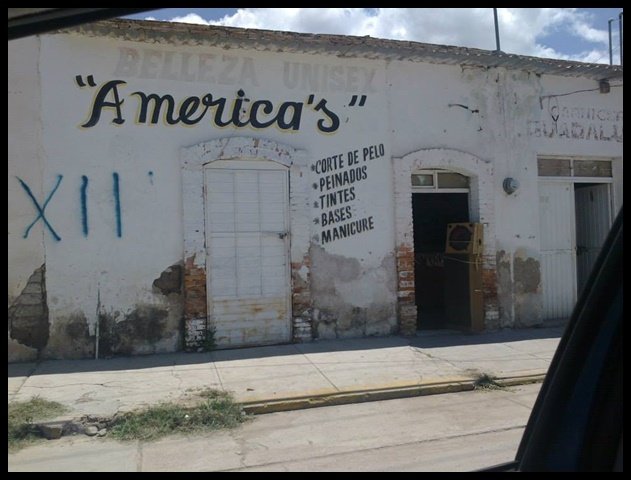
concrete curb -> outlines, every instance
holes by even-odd
[[[394,387],[389,387],[352,390],[292,397],[270,400],[262,400],[239,402],[246,414],[256,415],[329,406],[333,406],[412,397],[419,396],[470,391],[475,389],[476,378],[460,378],[417,384],[401,385]],[[100,437],[103,429],[107,428],[115,415],[109,417],[86,415],[76,418],[65,416],[34,423],[40,430],[45,438],[50,440],[73,434],[82,434],[93,435],[97,432],[88,432],[90,426],[96,427]],[[517,376],[495,377],[493,380],[502,387],[528,384],[542,382],[546,375],[542,373]]]
[[[368,390],[347,391],[336,393],[287,398],[268,401],[241,402],[242,407],[247,414],[263,414],[311,408],[404,398],[474,390],[476,379],[472,379],[453,381],[443,381],[390,388],[379,388]],[[532,375],[500,377],[494,379],[496,383],[502,386],[512,386],[542,382],[546,374],[530,374]]]
[[[533,383],[541,383],[545,379],[546,373],[540,374],[534,374],[519,376],[498,377],[493,380],[497,383],[502,386],[510,386],[523,385]]]

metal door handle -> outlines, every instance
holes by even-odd
[[[282,233],[278,233],[278,237],[281,239],[284,239],[288,234],[288,232],[280,232]]]

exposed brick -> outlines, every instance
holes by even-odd
[[[292,334],[294,342],[302,342],[313,340],[312,325],[312,309],[311,286],[310,284],[311,278],[310,272],[311,268],[311,259],[308,254],[303,257],[301,262],[291,262],[292,288]]]
[[[415,293],[414,270],[414,251],[412,245],[401,244],[396,248],[397,266],[397,274],[398,282],[397,286],[398,308],[399,328],[401,335],[413,335],[416,331],[416,316]]]
[[[401,258],[397,260],[397,265],[398,269],[407,271],[413,268],[414,266],[414,260],[412,259],[401,259]]]
[[[405,330],[404,325],[412,329],[412,316],[407,321],[402,318],[402,306],[407,302],[413,302],[414,296],[404,282],[414,282],[413,224],[411,174],[416,170],[428,168],[441,168],[458,169],[471,174],[470,193],[472,212],[472,221],[478,221],[484,224],[485,252],[483,259],[483,269],[493,272],[495,267],[493,246],[495,239],[495,225],[493,179],[493,164],[464,152],[439,148],[431,148],[411,153],[401,158],[393,158],[395,221],[395,237],[398,247],[396,253],[397,257],[399,312],[401,331]],[[497,315],[496,284],[494,273],[484,273],[483,284],[486,320]]]
[[[491,322],[499,318],[499,301],[497,295],[497,272],[495,268],[484,268],[482,272],[482,284],[485,318],[486,322]],[[493,261],[493,266],[495,266],[495,261]]]
[[[206,329],[207,305],[206,274],[204,269],[194,265],[194,257],[189,257],[185,263],[184,270],[184,310],[185,332],[185,343],[187,348],[195,348],[204,337]]]
[[[413,303],[406,303],[400,302],[398,308],[400,331],[401,335],[411,336],[415,334],[416,332],[417,306]]]

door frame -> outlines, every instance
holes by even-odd
[[[202,142],[179,149],[181,181],[183,246],[183,286],[182,297],[183,301],[184,345],[185,350],[198,350],[203,344],[208,332],[208,318],[207,299],[204,194],[204,165],[219,161],[240,158],[251,160],[263,159],[272,161],[287,168],[289,173],[289,192],[290,200],[289,211],[291,230],[291,282],[292,288],[291,309],[292,321],[291,330],[292,340],[298,342],[312,340],[313,311],[311,303],[310,212],[311,187],[310,180],[310,157],[308,152],[267,139],[243,136],[230,136]],[[299,280],[300,291],[293,291]]]
[[[414,194],[447,194],[452,193],[466,194],[467,204],[467,215],[470,220],[472,212],[471,197],[471,188],[438,188],[436,180],[433,188],[418,187],[412,186],[411,191],[413,204],[414,202]],[[413,174],[424,174],[441,172],[460,173],[445,169],[428,169],[413,171]],[[414,246],[416,243],[415,239],[418,232],[414,227],[415,222],[414,209],[412,207],[412,242]],[[418,314],[422,305],[418,301],[416,293],[416,284],[415,287],[415,303]],[[414,269],[414,277],[416,282],[416,274],[417,270],[416,263],[416,258],[417,252],[414,250],[414,258],[415,262]],[[468,323],[470,329],[473,329],[473,317],[469,314]],[[445,305],[445,319],[447,309]],[[470,182],[472,177],[467,176]],[[417,330],[422,330],[418,327],[417,325]],[[443,247],[443,255],[444,253],[444,245]]]
[[[540,191],[540,185],[544,183],[557,184],[565,184],[570,185],[572,192],[571,213],[573,237],[572,247],[573,253],[573,271],[574,281],[573,283],[574,293],[575,302],[579,295],[578,284],[577,245],[576,218],[576,212],[575,208],[576,195],[574,185],[578,183],[588,183],[608,185],[607,192],[609,208],[609,225],[612,226],[614,211],[614,203],[613,186],[614,182],[612,177],[578,177],[560,176],[556,177],[552,176],[538,176],[538,190]],[[545,290],[543,283],[545,280],[542,275],[542,303]],[[542,250],[540,246],[540,255]]]
[[[292,292],[291,269],[291,228],[289,211],[290,207],[289,182],[289,173],[287,167],[271,160],[263,159],[232,159],[228,160],[219,160],[203,166],[204,186],[207,186],[207,176],[210,170],[249,171],[274,171],[283,173],[286,191],[284,214],[285,235],[284,239],[285,267],[285,294],[287,334],[280,342],[288,342],[292,335],[292,313],[291,296]],[[213,325],[214,319],[212,297],[212,282],[213,276],[209,261],[210,246],[212,232],[209,231],[209,212],[206,207],[208,203],[208,193],[205,187],[203,193],[204,208],[205,236],[206,279],[207,315],[209,325]],[[256,345],[276,344],[280,341],[261,342]],[[260,297],[246,297],[240,297],[244,299],[250,298],[255,299]]]
[[[578,295],[577,282],[576,242],[575,196],[574,189],[574,182],[566,178],[562,179],[555,178],[554,181],[549,181],[547,177],[539,177],[538,188],[539,230],[541,230],[541,186],[544,184],[550,184],[563,186],[567,186],[571,197],[570,205],[571,211],[566,213],[570,215],[570,237],[571,241],[569,250],[571,257],[571,264],[570,266],[572,274],[572,304],[574,304]],[[542,311],[542,316],[546,314],[543,310],[544,301],[544,297],[546,289],[546,280],[542,269],[541,276],[542,295],[541,299]],[[540,239],[539,254],[543,256],[543,249],[541,245],[541,231],[540,232]],[[563,317],[557,318],[543,318],[544,322],[548,320],[561,320]]]
[[[613,196],[613,181],[607,182],[574,182],[577,183],[589,183],[595,186],[604,186],[606,194],[606,202],[608,210],[607,227],[607,231],[610,230],[613,223],[613,211],[614,207]],[[577,291],[579,295],[582,289],[580,288],[579,280],[578,237],[578,229],[576,235],[576,245],[577,253],[576,251],[577,273]],[[583,288],[586,283],[589,274],[584,278],[582,278],[583,282]],[[575,203],[575,209],[576,207],[576,197],[577,189],[574,187]],[[575,222],[577,215],[575,210]],[[593,262],[591,268],[593,270]],[[578,222],[575,223],[578,227]]]
[[[490,159],[481,158],[469,153],[449,148],[431,148],[414,151],[401,157],[393,157],[395,238],[395,251],[397,262],[397,289],[399,330],[404,335],[416,335],[417,313],[415,301],[414,276],[414,259],[411,176],[413,172],[428,169],[442,169],[462,174],[470,178],[469,195],[470,221],[484,224],[484,251],[482,257],[484,328],[493,328],[499,325],[500,312],[497,290],[497,260],[495,244],[495,198],[493,164]]]

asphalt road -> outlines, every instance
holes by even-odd
[[[121,443],[103,438],[80,436],[68,437],[39,444],[8,456],[8,471],[320,471],[466,471],[512,460],[540,386],[535,384],[504,389],[465,392],[260,415],[237,429],[192,437],[170,437],[154,443]]]

